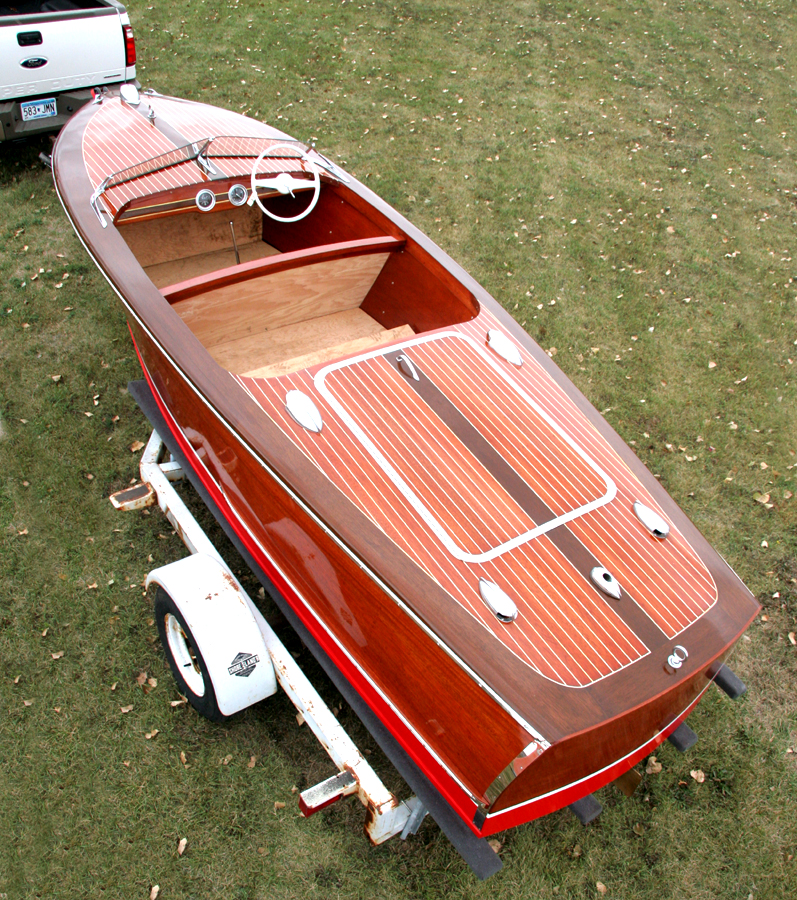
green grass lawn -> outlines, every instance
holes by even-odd
[[[712,688],[689,720],[701,741],[684,756],[666,744],[632,799],[610,786],[599,793],[605,812],[586,830],[566,811],[500,835],[504,871],[480,885],[432,822],[411,839],[371,849],[362,834],[363,810],[348,800],[306,821],[299,817],[295,792],[332,774],[332,767],[284,698],[274,697],[222,727],[182,707],[160,651],[144,580],[148,570],[182,555],[182,546],[160,513],[115,514],[106,497],[136,478],[138,455],[129,448],[149,431],[124,386],[140,375],[119,304],[75,238],[37,155],[49,141],[0,147],[0,367],[0,898],[143,898],[158,884],[161,898],[298,898],[584,898],[742,900],[797,896],[797,498],[797,130],[797,21],[790,0],[626,3],[506,2],[471,11],[462,2],[196,2],[148,5],[131,0],[142,86],[236,109],[271,122],[337,160],[435,239],[508,308],[605,415],[755,593],[764,608],[731,660],[750,691],[735,704]],[[340,714],[394,790],[407,791],[345,707]],[[337,696],[304,652],[300,657],[331,704]]]

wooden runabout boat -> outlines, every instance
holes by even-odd
[[[82,242],[122,300],[146,380],[172,436],[240,541],[365,703],[470,830],[481,837],[574,803],[624,773],[675,732],[714,679],[732,694],[744,689],[722,663],[759,608],[750,593],[589,402],[484,289],[398,213],[321,154],[266,125],[218,108],[127,88],[123,97],[106,95],[80,111],[61,132],[53,157],[57,191]]]

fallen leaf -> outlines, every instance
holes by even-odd
[[[50,653],[53,660],[57,660],[63,657],[65,653],[66,652],[62,650],[54,653]]]
[[[789,632],[788,637],[789,640],[792,645],[797,645],[797,635],[795,635],[795,632]]]
[[[180,751],[179,757],[182,764],[186,767],[188,766],[187,762],[187,758],[185,753],[184,751]]]
[[[633,826],[633,832],[638,836],[643,836],[645,832],[644,826],[640,823],[638,823]]]
[[[754,496],[754,500],[760,503],[765,504],[769,503],[770,497],[770,493],[763,494],[757,492]]]
[[[571,852],[571,858],[580,858],[583,852],[580,844],[576,844],[573,848]]]
[[[157,736],[158,733],[159,735],[159,730],[157,729],[153,729],[152,731],[145,734],[145,738],[146,740],[150,740]]]
[[[147,674],[144,670],[136,676],[136,681],[139,686],[143,686],[147,680]]]
[[[179,700],[170,701],[170,706],[175,707],[182,706],[187,704],[187,699],[183,697]]]
[[[279,810],[284,809],[285,807],[285,803],[281,801],[275,801],[274,804],[274,809],[275,813]]]
[[[648,761],[646,768],[646,774],[659,774],[662,770],[662,764],[658,762],[655,756],[651,756]]]
[[[160,889],[159,885],[155,884],[152,888],[150,892],[149,900],[156,900],[159,895]]]
[[[145,444],[137,439],[130,446],[131,452],[137,452],[144,448]]]
[[[147,683],[150,688],[156,688],[158,683],[156,678],[152,677],[147,678]]]
[[[115,691],[118,684],[118,682],[114,682],[111,686],[110,689],[111,691]]]
[[[41,633],[42,638],[43,637],[46,637],[49,630],[49,628],[45,628]]]
[[[698,770],[691,770],[690,774],[693,779],[700,784],[704,783],[705,779],[705,774],[702,770],[696,769]]]
[[[717,363],[713,361],[709,361],[708,366],[709,370],[710,369],[716,368],[717,364]]]
[[[29,700],[24,700],[23,703],[25,707],[29,707],[32,705],[33,701]]]
[[[497,855],[501,849],[503,845],[502,841],[495,839],[491,839],[487,842],[492,849]]]
[[[185,851],[188,842],[186,838],[183,838],[179,841],[177,850],[178,856],[182,856]]]
[[[605,895],[607,892],[607,887],[600,881],[596,883],[596,889],[600,895]]]
[[[121,706],[120,709],[122,713],[128,713],[133,709],[133,705],[128,705],[130,706]]]
[[[58,383],[62,381],[63,376],[59,374],[55,374],[57,375],[52,375],[50,376],[53,382]]]
[[[14,685],[19,684],[21,677],[21,675],[19,675],[14,678]]]
[[[228,765],[229,763],[233,758],[232,754],[226,756],[219,762],[223,765]]]
[[[247,768],[251,769],[255,767],[257,758],[254,754],[253,756],[251,756],[249,761],[247,764]]]
[[[23,529],[18,531],[17,534],[20,536],[24,536],[29,534],[27,527]]]

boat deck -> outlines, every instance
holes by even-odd
[[[525,353],[521,369],[496,359],[488,363],[474,347],[484,347],[486,330],[499,324],[484,312],[476,321],[458,326],[453,336],[424,340],[416,338],[342,362],[277,378],[236,376],[236,381],[338,488],[480,623],[531,668],[557,683],[581,688],[623,668],[650,652],[647,641],[673,638],[710,609],[718,597],[712,576],[682,535],[673,530],[666,542],[657,540],[644,529],[631,509],[638,500],[656,509],[655,501],[539,365]],[[287,413],[284,401],[288,389],[322,397],[323,431],[317,435],[306,432]],[[497,621],[478,594],[481,577],[492,580],[518,600],[519,618],[509,625]],[[424,399],[389,359],[405,352],[441,396]],[[624,598],[621,603],[595,590],[588,575],[597,564],[608,568],[623,586]],[[445,421],[446,410],[458,402],[461,422]]]

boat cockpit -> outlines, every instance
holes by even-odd
[[[153,283],[221,367],[241,376],[270,377],[294,372],[474,318],[478,312],[478,301],[430,252],[431,242],[409,236],[384,208],[350,187],[348,175],[308,146],[284,139],[225,137],[190,144],[105,179],[91,199],[100,221],[108,215]]]

